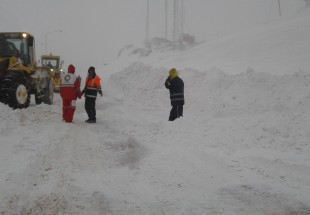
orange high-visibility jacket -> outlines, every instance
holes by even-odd
[[[96,74],[95,78],[87,77],[85,83],[84,94],[85,92],[85,97],[96,98],[97,96],[97,92],[100,91],[101,91],[100,77],[97,75]]]

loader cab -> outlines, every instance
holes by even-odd
[[[41,56],[42,66],[50,68],[58,69],[61,68],[60,56],[55,56],[51,54],[49,55],[43,55]]]
[[[11,57],[16,55],[18,52],[20,55],[20,57],[23,62],[24,66],[32,66],[33,62],[35,62],[34,49],[34,38],[31,34],[18,32],[16,33],[0,33],[0,62],[4,62]]]

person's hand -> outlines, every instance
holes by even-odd
[[[103,94],[101,90],[99,90],[99,93],[102,98]]]

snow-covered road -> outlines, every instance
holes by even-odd
[[[14,111],[1,104],[1,140],[0,213],[5,215],[22,214],[36,215],[43,214],[85,214],[89,215],[104,214],[242,214],[309,214],[310,185],[308,129],[310,124],[309,75],[301,72],[293,75],[276,76],[251,72],[235,75],[229,75],[214,69],[204,74],[194,71],[183,71],[187,85],[186,102],[184,117],[172,123],[167,121],[169,110],[169,96],[167,90],[162,86],[164,69],[154,69],[142,64],[133,64],[122,72],[115,74],[104,88],[104,96],[97,99],[97,112],[98,124],[85,124],[86,115],[83,100],[79,100],[73,124],[67,124],[61,121],[61,100],[59,95],[55,95],[55,102],[52,106],[42,105]],[[204,99],[199,100],[196,94],[201,91],[208,92],[200,95]],[[139,86],[131,89],[126,86]],[[130,79],[121,77],[135,77]]]

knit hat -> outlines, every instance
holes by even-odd
[[[92,66],[90,66],[88,70],[88,73],[89,77],[93,78],[97,77],[96,76],[95,68]]]
[[[88,72],[91,71],[95,71],[95,68],[92,66],[90,66],[88,70]]]
[[[70,73],[74,74],[75,72],[75,68],[71,63],[68,67],[68,73]]]
[[[178,76],[178,73],[176,69],[174,68],[172,68],[169,72],[169,77],[174,78]]]

